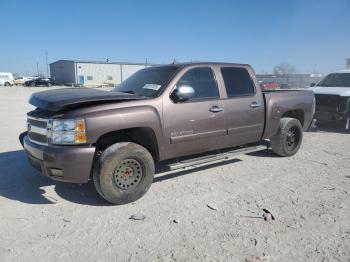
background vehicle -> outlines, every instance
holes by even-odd
[[[340,121],[344,122],[345,129],[349,131],[350,125],[350,70],[346,70],[335,73],[332,73],[328,75],[317,84],[313,83],[310,89],[315,93],[316,105],[316,110],[315,117],[318,122],[329,121]]]
[[[278,85],[281,86],[278,88],[283,89],[290,89],[293,87],[289,84],[283,83]]]
[[[4,72],[0,72],[0,85],[8,86],[13,85],[13,82],[14,78],[12,73]]]
[[[166,160],[177,159],[181,160],[168,165],[172,169],[209,161],[226,155],[228,148],[246,145],[233,152],[250,152],[262,149],[260,145],[270,138],[272,150],[280,156],[291,156],[299,150],[303,136],[303,131],[309,127],[314,113],[314,92],[302,90],[283,90],[262,92],[250,65],[209,63],[189,63],[147,68],[139,71],[130,77],[111,92],[85,88],[51,90],[33,94],[29,102],[38,108],[28,113],[28,132],[20,134],[20,140],[28,156],[30,163],[43,174],[57,180],[69,182],[86,183],[91,177],[99,194],[111,203],[122,204],[134,201],[144,195],[152,183],[155,170],[155,163]],[[216,151],[225,150],[223,154],[211,153],[206,157],[196,158],[196,154]]]
[[[13,83],[15,85],[24,85],[26,81],[30,80],[30,78],[22,76],[18,76],[20,77],[15,77]]]
[[[271,90],[280,89],[280,85],[278,83],[274,82],[268,82],[260,81],[260,87],[261,87],[263,91],[267,91]]]
[[[52,85],[51,79],[47,78],[43,78],[39,77],[38,78],[34,78],[30,80],[25,81],[25,86],[33,86],[31,87],[38,86],[48,86],[48,87]]]

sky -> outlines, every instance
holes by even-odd
[[[37,64],[41,72],[46,73],[45,52],[47,52],[49,63],[61,59],[71,59],[99,61],[106,61],[143,62],[147,59],[149,63],[171,63],[174,59],[179,62],[194,61],[203,61],[248,63],[252,65],[257,73],[271,73],[275,65],[282,63],[288,63],[294,66],[299,73],[325,73],[345,68],[345,58],[350,58],[350,0],[290,0],[286,1],[258,0],[231,1],[219,0],[180,0],[176,1],[156,0],[100,1],[79,0],[33,1],[17,0],[7,1],[3,0],[1,6],[0,71],[24,74],[36,74]]]

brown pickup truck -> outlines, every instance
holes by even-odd
[[[93,179],[95,187],[101,196],[111,203],[122,204],[137,200],[144,195],[152,183],[155,171],[155,163],[167,161],[170,168],[178,168],[210,161],[235,152],[249,152],[261,149],[262,142],[270,140],[272,151],[281,156],[291,156],[297,152],[301,144],[304,131],[310,126],[315,109],[314,95],[312,91],[298,90],[281,90],[262,92],[251,67],[244,64],[216,63],[190,63],[186,64],[174,64],[147,68],[137,72],[111,91],[82,88],[71,88],[51,90],[33,94],[29,102],[37,108],[27,114],[28,131],[20,135],[20,140],[31,164],[44,175],[56,180],[77,183],[86,183],[89,179]]]

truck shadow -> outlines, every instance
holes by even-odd
[[[92,182],[84,184],[73,184],[54,181],[41,175],[29,165],[25,154],[23,150],[12,151],[0,153],[0,197],[2,197],[28,204],[55,204],[61,200],[50,194],[50,188],[45,188],[52,185],[58,196],[67,201],[79,204],[97,206],[109,206],[110,204],[100,197],[96,191]],[[240,159],[231,159],[209,164],[203,166],[186,168],[173,171],[169,171],[165,165],[161,164],[156,166],[156,174],[154,179],[154,183],[160,182],[199,171],[241,161]]]
[[[265,149],[267,150],[263,150],[250,153],[247,153],[247,155],[256,157],[260,157],[275,158],[281,158],[281,157],[277,155],[270,149]]]
[[[332,122],[326,122],[315,125],[317,126],[312,128],[306,131],[309,133],[316,132],[338,133],[339,134],[350,134],[350,130],[346,130],[345,127],[345,125],[346,124],[334,121]]]
[[[83,185],[64,183],[54,181],[37,173],[29,164],[23,150],[0,153],[0,197],[4,197],[10,199],[30,204],[54,204],[61,200],[55,199],[55,196],[51,196],[49,192],[46,191],[45,187],[49,186],[53,186],[56,193],[65,200],[76,203],[87,205],[95,205],[99,206],[110,205],[97,194],[92,183],[83,184]]]

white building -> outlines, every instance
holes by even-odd
[[[86,61],[70,60],[59,60],[55,62],[50,64],[50,73],[52,81],[59,84],[86,86],[92,86],[115,85],[119,84],[131,75],[137,71],[150,65],[138,63],[123,63],[101,62]]]

